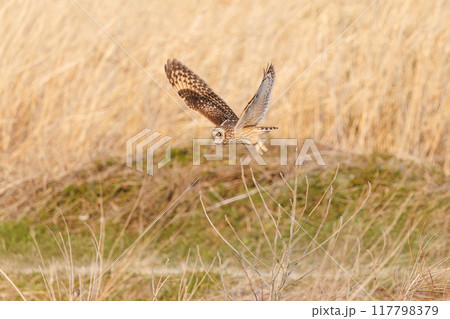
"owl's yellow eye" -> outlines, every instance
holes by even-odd
[[[220,137],[222,134],[219,132],[217,132],[216,136]]]

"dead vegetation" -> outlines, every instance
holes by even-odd
[[[262,7],[257,1],[168,1],[164,2],[78,1],[128,53],[126,53],[73,2],[37,1],[10,1],[0,4],[1,55],[0,106],[0,299],[15,300],[256,300],[449,300],[449,257],[448,238],[450,202],[448,173],[450,169],[448,75],[450,71],[450,8],[444,1],[379,1],[324,56],[320,56],[372,2],[349,0],[339,4],[331,1],[268,3]],[[188,118],[166,79],[162,68],[167,58],[176,58],[194,68],[239,114],[258,84],[261,69],[271,61],[278,72],[271,107],[266,122],[282,127],[273,137],[312,138],[326,149],[326,168],[310,166],[301,168],[275,166],[244,168],[211,163],[195,167],[188,149],[192,138],[209,136],[210,124],[189,110],[200,126]],[[173,162],[150,178],[124,166],[125,140],[146,127],[172,137]]]

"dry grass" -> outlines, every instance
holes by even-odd
[[[46,247],[36,256],[24,248],[25,256],[12,252],[0,265],[0,299],[75,299],[80,298],[93,300],[122,299],[181,300],[204,299],[319,299],[404,299],[449,299],[448,233],[449,185],[450,158],[449,121],[450,27],[450,8],[444,0],[379,1],[322,57],[316,60],[373,1],[271,1],[261,5],[259,1],[78,1],[134,59],[127,55],[74,1],[7,1],[0,3],[1,56],[0,105],[0,226],[23,220],[33,229],[50,225],[48,231],[35,235],[37,247]],[[195,167],[185,165],[186,158],[175,159],[168,168],[150,179],[124,167],[126,140],[145,127],[173,137],[171,147],[186,150],[194,137],[209,137],[211,124],[183,105],[164,76],[163,66],[167,58],[178,58],[204,78],[239,114],[258,86],[262,68],[271,62],[276,66],[277,78],[273,94],[273,105],[264,123],[282,127],[272,137],[312,138],[338,156],[327,156],[327,169],[308,168],[301,177],[290,167],[258,168],[250,183],[242,179],[240,168],[221,169],[214,164]],[[159,221],[111,270],[107,266],[162,213],[200,175],[203,179],[185,199]],[[322,247],[355,276],[358,285],[322,252]],[[407,160],[402,162],[384,155],[355,159],[355,154],[371,154],[377,152]],[[342,164],[338,177],[334,179],[334,161]],[[116,163],[99,165],[97,160],[115,159]],[[6,239],[0,237],[0,251],[6,250]],[[298,224],[311,232],[313,239],[307,237]],[[87,252],[89,261],[76,257]],[[56,246],[56,255],[51,253],[50,245]],[[372,193],[366,202],[370,181]],[[182,109],[199,122],[198,126]]]
[[[339,235],[341,230],[361,209],[368,198],[371,190],[361,204],[342,225],[322,242],[318,244],[317,239],[324,223],[328,218],[333,190],[333,183],[337,175],[337,171],[331,183],[309,213],[305,214],[308,207],[308,201],[309,183],[306,175],[304,176],[306,184],[305,204],[297,214],[297,202],[299,182],[299,174],[296,175],[292,186],[281,176],[291,194],[291,210],[287,210],[278,203],[256,180],[252,172],[252,181],[265,210],[264,215],[257,209],[248,188],[243,169],[242,176],[247,196],[250,202],[252,210],[259,223],[259,230],[263,236],[264,245],[269,253],[269,258],[263,258],[261,254],[255,253],[244,243],[225,214],[225,220],[231,229],[239,244],[234,246],[225,238],[212,222],[202,200],[201,203],[206,217],[216,233],[231,249],[237,260],[255,300],[282,300],[286,289],[295,284],[321,266],[313,265],[311,270],[300,276],[296,273],[297,267],[304,266],[303,261],[316,250],[323,250],[328,257],[333,258],[323,246],[328,242],[332,243]],[[314,213],[321,215],[319,225],[314,234],[311,234],[303,227]],[[270,212],[263,191],[268,199],[278,204],[276,212]],[[327,197],[323,214],[318,213],[317,209]],[[228,292],[224,283],[223,290],[226,297],[231,297],[232,293]],[[268,225],[262,221],[269,217],[272,223]],[[298,247],[302,241],[307,243],[303,249]],[[355,280],[350,275],[349,279]],[[260,246],[258,251],[264,248]],[[311,246],[315,248],[310,250]],[[370,298],[370,294],[366,292]]]
[[[188,193],[182,194],[189,185],[185,167],[170,167],[151,179],[117,164],[111,164],[100,171],[78,172],[77,192],[67,192],[77,186],[53,183],[51,193],[43,190],[32,198],[33,204],[21,207],[20,211],[27,211],[28,222],[40,251],[24,248],[13,254],[12,249],[20,243],[10,243],[5,253],[0,241],[1,270],[9,279],[0,283],[0,299],[19,299],[20,295],[29,300],[51,299],[126,300],[134,299],[157,300],[367,300],[445,300],[449,298],[450,286],[448,235],[450,199],[443,176],[427,168],[387,158],[375,166],[369,158],[348,158],[350,165],[340,158],[342,165],[339,172],[331,168],[312,167],[298,172],[288,167],[279,177],[279,167],[254,167],[255,172],[232,167],[224,170],[222,166],[198,166],[190,173],[203,178]],[[47,225],[48,236],[37,230],[41,224]],[[173,180],[184,179],[180,185],[174,185]],[[85,183],[93,187],[82,190]],[[24,262],[21,254],[30,257]],[[109,267],[120,256],[118,262]]]
[[[0,151],[0,194],[16,191],[16,186],[36,178],[54,178],[84,166],[100,156],[124,156],[124,142],[141,129],[148,127],[174,137],[174,145],[188,145],[192,137],[209,136],[209,123],[193,112],[187,111],[200,123],[199,127],[105,33],[72,1],[49,1],[10,1],[2,3],[0,10],[3,40],[0,45],[2,74],[0,82]],[[272,108],[265,122],[281,126],[279,137],[309,137],[338,149],[356,152],[377,151],[437,163],[450,169],[448,130],[449,107],[448,86],[450,44],[450,10],[444,1],[411,0],[406,2],[382,1],[365,14],[333,48],[306,73]],[[269,61],[275,64],[277,71],[274,101],[372,2],[349,0],[339,4],[329,1],[269,3],[263,6],[256,1],[202,1],[165,1],[103,2],[79,1],[137,61],[174,97],[163,71],[166,58],[176,57],[198,72],[239,113],[258,85],[261,70]]]

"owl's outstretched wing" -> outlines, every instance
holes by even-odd
[[[169,59],[165,67],[165,71],[169,81],[177,93],[185,102],[188,107],[199,112],[213,123],[218,126],[227,120],[237,122],[238,118],[231,108],[210,88],[208,84],[204,81],[196,74],[176,59],[172,60]]]
[[[275,79],[275,71],[272,63],[264,70],[263,79],[256,93],[245,108],[236,126],[236,130],[237,129],[249,126],[254,126],[260,123],[264,118],[267,112],[269,105],[271,94]]]

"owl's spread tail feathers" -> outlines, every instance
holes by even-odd
[[[257,129],[258,128],[260,132],[268,132],[276,130],[280,129],[278,128],[280,127],[270,126],[263,126],[259,127],[258,125]]]

